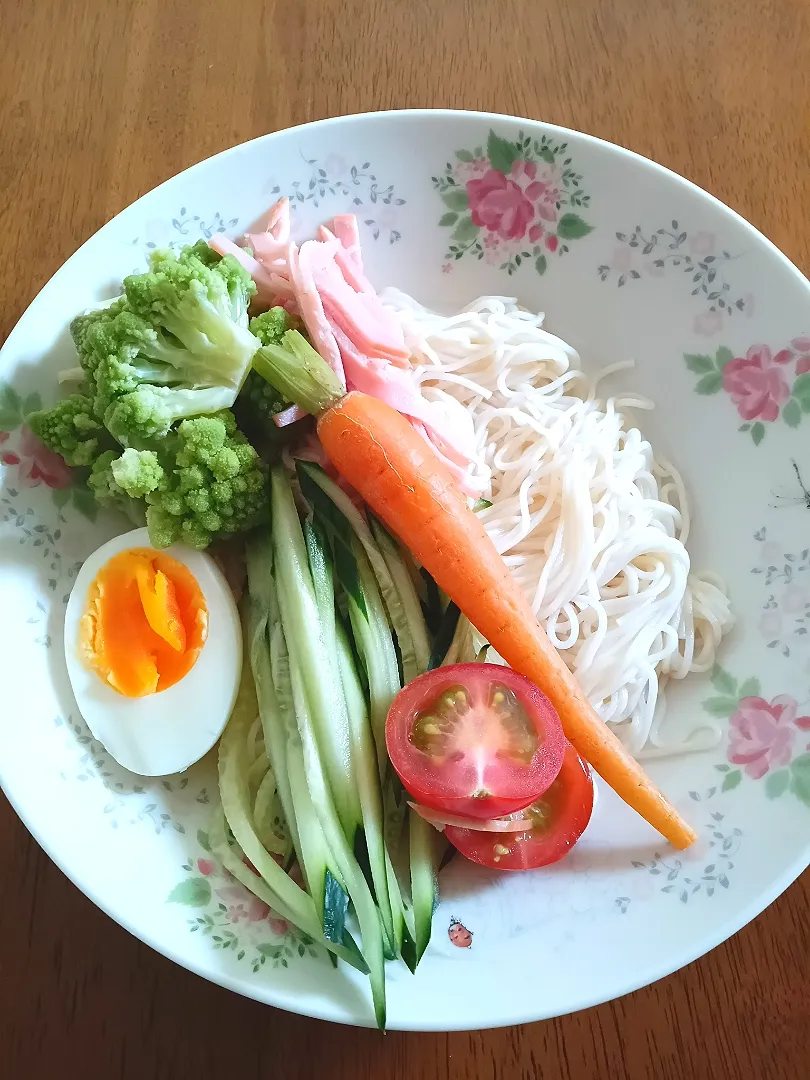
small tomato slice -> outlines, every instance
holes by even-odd
[[[523,809],[545,792],[558,774],[567,745],[558,715],[545,695],[525,677],[501,665],[470,663],[436,669],[419,676],[399,692],[388,713],[386,735],[388,754],[403,784],[416,801],[435,810],[476,819],[494,818]]]
[[[524,833],[504,833],[496,836],[473,829],[448,826],[444,830],[446,838],[467,859],[490,868],[504,870],[522,870],[538,868],[556,862],[565,856],[579,839],[589,822],[594,805],[594,787],[589,767],[569,744],[558,776],[540,799],[524,810],[524,815],[533,819],[533,827]]]

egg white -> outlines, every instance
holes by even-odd
[[[83,663],[79,653],[80,621],[86,609],[88,593],[97,574],[113,556],[133,548],[151,548],[147,529],[139,529],[113,538],[90,555],[81,567],[68,600],[65,618],[65,658],[77,705],[93,735],[124,768],[144,776],[160,776],[182,771],[205,755],[221,735],[234,705],[240,679],[242,660],[242,636],[237,607],[227,581],[211,557],[178,543],[162,551],[185,565],[194,576],[204,596],[208,612],[208,636],[193,667],[180,681],[160,692],[137,698],[123,697]]]

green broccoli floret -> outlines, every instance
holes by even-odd
[[[181,540],[198,549],[206,548],[214,539],[250,529],[264,518],[268,512],[267,471],[256,451],[238,429],[232,412],[225,410],[216,414],[183,421],[167,440],[163,451],[159,454],[165,477],[156,489],[146,494],[148,526],[152,543],[158,548]]]
[[[112,441],[102,425],[94,415],[92,398],[80,393],[74,393],[60,401],[50,409],[37,411],[29,415],[27,423],[37,436],[48,448],[62,456],[69,466],[90,466],[102,450],[112,445]]]
[[[226,407],[230,399],[229,390],[219,387],[200,389],[191,389],[156,386],[144,383],[135,390],[114,400],[104,413],[104,423],[111,435],[123,446],[133,446],[141,448],[154,440],[163,438],[177,421],[218,411]]]
[[[138,498],[134,498],[120,487],[115,478],[113,468],[120,459],[117,451],[109,450],[100,455],[93,465],[92,470],[87,482],[89,488],[100,505],[109,509],[116,510],[126,515],[135,526],[145,525],[145,504]]]
[[[256,288],[247,271],[229,255],[213,263],[192,246],[185,249],[177,257],[172,251],[155,251],[150,258],[150,272],[126,277],[124,284],[129,308],[151,326],[170,335],[184,346],[194,357],[194,362],[216,376],[204,379],[188,378],[188,385],[219,385],[232,389],[231,404],[242,385],[259,344],[248,328],[247,307]]]

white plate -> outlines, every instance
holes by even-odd
[[[810,844],[810,508],[803,503],[792,459],[810,482],[810,288],[800,273],[750,225],[694,185],[631,153],[583,135],[529,121],[473,113],[413,112],[345,117],[263,137],[200,163],[141,198],[98,232],[57,273],[28,309],[0,353],[0,517],[3,685],[0,724],[0,780],[14,807],[51,857],[92,900],[151,946],[206,978],[272,1005],[341,1022],[372,1022],[365,981],[343,967],[336,972],[309,942],[226,879],[210,857],[205,829],[217,792],[211,760],[167,781],[138,778],[119,769],[85,728],[70,692],[61,644],[64,603],[81,558],[122,527],[117,519],[93,515],[93,502],[25,431],[25,413],[57,393],[54,372],[72,361],[67,323],[85,305],[112,294],[123,275],[143,266],[146,249],[187,243],[221,230],[236,238],[282,193],[292,197],[299,237],[336,212],[358,213],[369,276],[449,309],[485,292],[515,293],[526,306],[547,311],[549,327],[577,346],[590,370],[629,356],[638,364],[625,383],[659,402],[643,428],[681,469],[691,492],[695,518],[690,544],[694,565],[723,572],[739,619],[712,677],[693,676],[669,692],[673,720],[700,712],[722,716],[727,735],[711,753],[652,763],[649,770],[700,832],[700,844],[678,856],[603,788],[594,822],[571,856],[550,870],[501,876],[456,860],[443,876],[431,947],[416,975],[389,964],[389,1023],[396,1029],[461,1029],[530,1021],[575,1010],[627,992],[671,972],[718,944],[760,912],[807,866]],[[519,241],[493,243],[506,206],[527,231]],[[487,179],[473,189],[477,228],[465,192],[469,179]]]

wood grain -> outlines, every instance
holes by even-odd
[[[43,283],[89,234],[139,195],[198,159],[266,131],[338,113],[400,107],[481,108],[543,119],[593,133],[646,154],[697,182],[746,216],[806,271],[809,267],[810,6],[806,0],[554,0],[232,0],[227,4],[210,0],[3,0],[0,4],[0,227],[0,337],[6,335]],[[728,943],[680,973],[623,1000],[558,1021],[492,1032],[424,1036],[354,1031],[280,1014],[211,986],[157,956],[102,915],[51,864],[0,799],[0,1075],[18,1080],[99,1074],[118,1080],[237,1075],[244,1080],[268,1076],[445,1080],[510,1078],[743,1078],[791,1080],[807,1075],[810,1056],[810,963],[810,879],[806,876],[764,915]]]

